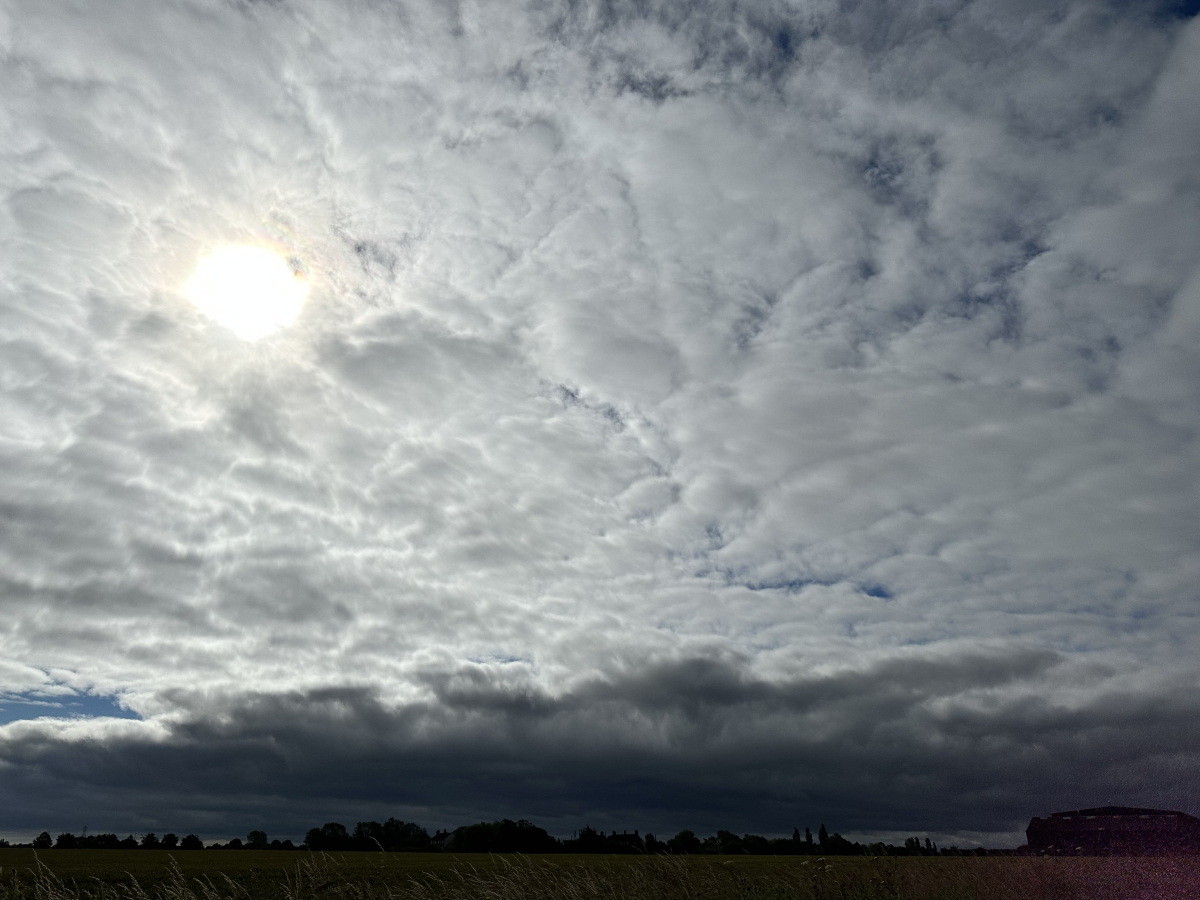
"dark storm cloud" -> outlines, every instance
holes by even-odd
[[[94,827],[225,830],[397,813],[438,827],[477,816],[526,815],[551,825],[776,830],[826,819],[845,832],[909,829],[1008,840],[1032,811],[1109,801],[1194,807],[1195,590],[1200,570],[1200,354],[1199,24],[1181,4],[533,3],[517,11],[474,4],[271,2],[76,3],[59,0],[0,6],[0,699],[113,698],[141,719],[28,714],[0,727],[0,763],[11,828],[76,827],[83,810]],[[245,343],[193,309],[180,292],[199,255],[236,242],[269,242],[310,278],[311,294],[295,326],[258,344]]]
[[[194,713],[154,734],[125,730],[104,741],[49,740],[32,727],[14,734],[5,749],[18,774],[12,793],[17,813],[46,815],[35,792],[56,796],[80,786],[99,786],[119,817],[147,828],[184,827],[211,819],[213,807],[234,820],[268,822],[277,830],[297,832],[307,811],[342,808],[365,816],[396,808],[439,818],[499,816],[519,807],[567,830],[580,821],[668,828],[684,816],[700,827],[768,828],[777,831],[827,818],[846,831],[927,828],[949,835],[1012,830],[1031,803],[1067,802],[1083,779],[1100,792],[1138,791],[1168,804],[1180,798],[1165,784],[1196,775],[1196,704],[1182,685],[1123,686],[1107,672],[1075,667],[1056,654],[1026,650],[900,661],[783,684],[754,679],[742,661],[710,657],[679,659],[593,681],[557,698],[473,666],[432,678],[434,700],[399,709],[385,705],[371,688],[340,688],[282,695],[246,695],[232,704],[178,696]]]

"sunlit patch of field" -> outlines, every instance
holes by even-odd
[[[1200,858],[887,858],[738,857],[506,856],[435,854],[319,854],[260,851],[52,851],[0,850],[0,900],[279,900],[670,900],[994,900],[1181,900],[1200,897]]]

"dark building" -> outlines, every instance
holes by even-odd
[[[1029,852],[1053,855],[1135,855],[1200,854],[1200,819],[1181,812],[1153,809],[1108,806],[1097,808],[1054,813],[1047,817],[1033,817],[1026,831]]]

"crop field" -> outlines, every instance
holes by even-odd
[[[1200,897],[1200,858],[970,858],[752,857],[506,856],[435,854],[320,854],[261,851],[44,851],[0,850],[0,900],[320,900],[736,900],[1078,900],[1181,900]]]

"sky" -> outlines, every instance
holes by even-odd
[[[41,830],[296,837],[320,822],[399,818],[434,828],[522,817],[564,836],[579,828],[780,834],[821,824],[854,838],[930,835],[941,844],[1016,846],[1031,815],[1110,803],[1200,811],[1200,23],[1192,2],[970,0],[537,0],[511,4],[428,0],[0,0],[0,834],[26,840]],[[225,246],[271,248],[308,291],[294,322],[248,338],[191,302],[188,282],[202,260]]]

